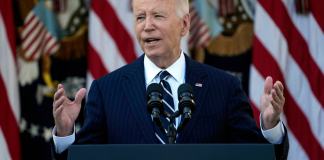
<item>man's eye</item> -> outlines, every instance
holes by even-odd
[[[164,16],[160,15],[155,15],[156,18],[162,18]]]
[[[144,20],[146,18],[143,16],[139,16],[135,19],[138,21]]]

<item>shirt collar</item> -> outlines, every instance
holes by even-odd
[[[165,69],[162,69],[157,66],[145,55],[144,58],[144,68],[146,84],[147,85],[153,82],[155,82],[154,80],[156,76],[161,70],[165,70],[169,72],[176,81],[180,83],[184,83],[185,81],[185,58],[184,53],[182,50],[180,56],[172,65]]]

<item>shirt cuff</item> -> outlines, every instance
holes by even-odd
[[[281,120],[274,128],[272,128],[267,130],[263,130],[263,127],[261,113],[260,116],[260,122],[261,128],[260,126],[263,135],[266,140],[272,144],[281,144],[284,137],[285,133],[284,125],[283,124]]]
[[[60,137],[55,135],[56,131],[56,125],[53,129],[52,133],[53,137],[53,140],[55,148],[55,152],[59,154],[66,150],[69,146],[73,144],[75,140],[75,128],[74,126],[74,130],[73,134],[72,134],[68,136]]]

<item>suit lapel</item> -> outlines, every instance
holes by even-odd
[[[205,96],[207,89],[208,83],[207,78],[207,74],[206,72],[200,64],[194,61],[187,57],[186,58],[186,83],[190,84],[193,88],[193,90],[195,98],[196,106],[201,106],[204,101]]]
[[[192,116],[194,117],[198,115],[201,109],[204,105],[204,103],[206,95],[208,89],[207,86],[208,86],[207,75],[206,71],[202,66],[202,65],[186,56],[186,83],[190,84],[192,87],[196,105],[196,110],[194,111]],[[194,121],[195,117],[189,121],[189,122],[184,128],[181,132],[179,137],[178,142],[180,142],[185,139],[183,138],[188,138],[187,136],[193,128],[194,127],[196,122]]]
[[[131,102],[130,106],[135,118],[138,120],[138,129],[142,131],[143,133],[143,137],[145,137],[147,141],[147,143],[153,143],[155,138],[154,133],[152,122],[150,115],[147,111],[146,98],[146,88],[144,74],[144,66],[143,59],[144,61],[144,56],[142,56],[132,64],[130,66],[130,70],[126,71],[124,76],[125,78],[122,83],[124,84],[123,91],[127,96],[127,97],[130,103]]]
[[[131,65],[130,64],[130,69],[126,71],[124,75],[125,79],[123,81],[123,92],[126,93],[128,100],[133,103],[130,104],[132,112],[137,119],[138,127],[143,133],[143,137],[145,137],[148,143],[154,143],[155,138],[152,120],[150,115],[147,111],[146,98],[146,89],[144,71],[144,56],[142,56]],[[194,111],[193,116],[198,115],[200,111],[204,104],[204,101],[206,96],[208,83],[207,78],[207,73],[200,64],[192,60],[186,56],[186,83],[190,84],[193,88],[193,93],[195,97],[196,106],[196,110]],[[183,138],[188,138],[187,136],[193,128],[193,126],[196,124],[193,118],[181,132],[178,140],[177,141],[181,143]]]

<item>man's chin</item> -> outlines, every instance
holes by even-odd
[[[146,50],[144,51],[147,56],[151,58],[155,58],[161,56],[162,54],[162,52],[160,52],[157,50]]]

